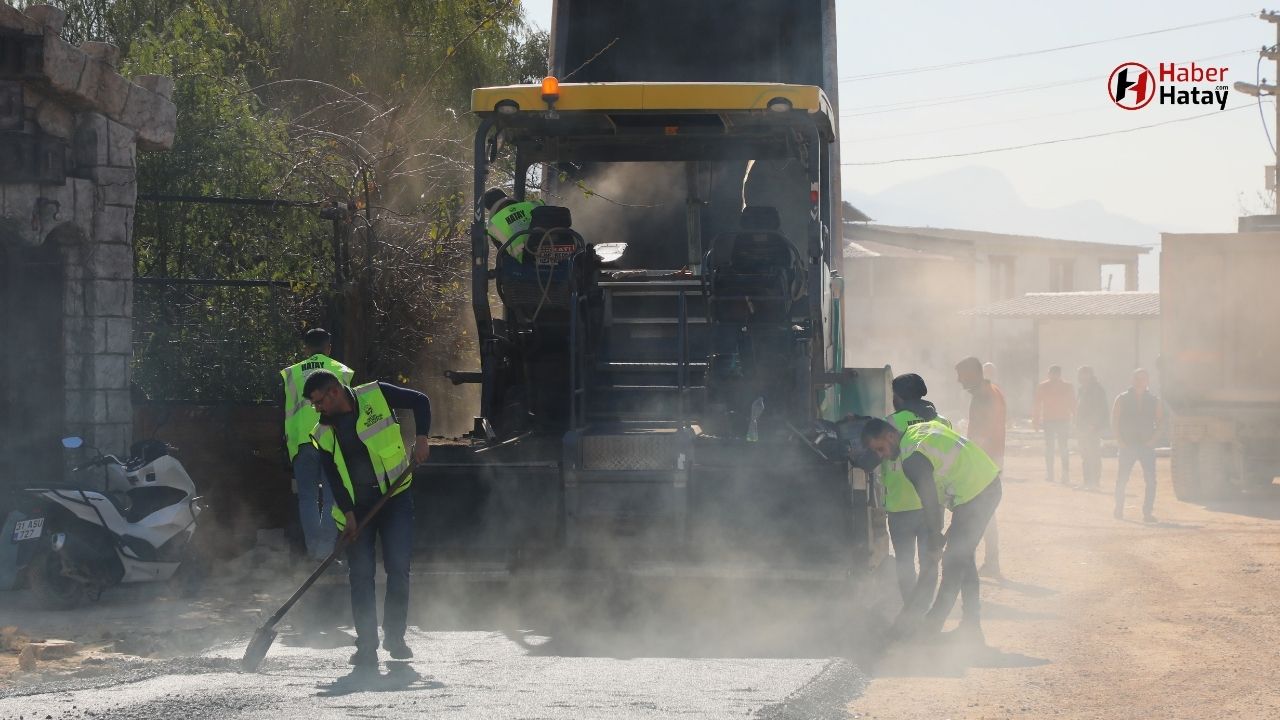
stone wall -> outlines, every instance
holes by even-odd
[[[64,382],[60,433],[83,435],[88,442],[108,452],[123,453],[131,440],[132,417],[129,370],[131,356],[133,249],[131,240],[136,198],[136,154],[138,150],[162,150],[172,146],[176,129],[176,110],[171,100],[173,81],[162,76],[141,76],[127,81],[116,70],[120,52],[112,45],[93,41],[74,47],[59,37],[65,15],[50,6],[30,6],[24,13],[0,2],[0,248],[34,248],[56,243],[62,262],[62,359]],[[10,298],[3,312],[20,314],[9,322],[23,322],[21,299]],[[22,376],[10,370],[8,380]]]

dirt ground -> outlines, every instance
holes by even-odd
[[[965,651],[954,643],[896,646],[866,671],[874,678],[866,694],[850,705],[851,717],[952,719],[1005,718],[1280,718],[1280,689],[1276,683],[1280,648],[1280,487],[1270,487],[1250,496],[1208,507],[1179,502],[1173,497],[1167,457],[1159,459],[1155,526],[1140,523],[1142,482],[1137,467],[1129,486],[1125,521],[1114,520],[1111,513],[1116,461],[1103,460],[1103,493],[1047,484],[1039,450],[1025,445],[1008,457],[1003,502],[998,511],[1004,581],[983,580],[984,624],[989,650]]]
[[[195,597],[187,597],[176,584],[152,583],[109,588],[98,602],[87,601],[75,610],[51,611],[42,607],[26,590],[0,592],[0,687],[37,684],[62,679],[105,675],[149,658],[165,658],[197,653],[215,643],[250,632],[301,579],[308,567],[293,567],[286,550],[277,544],[265,546],[220,565]],[[30,642],[56,640],[74,642],[74,647],[38,660],[33,668],[21,668],[19,651]]]

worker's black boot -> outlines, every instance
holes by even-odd
[[[392,658],[396,660],[407,660],[413,658],[413,653],[402,638],[397,639],[388,639],[384,640],[383,646],[389,653]]]
[[[378,660],[376,649],[372,648],[360,648],[349,657],[349,664],[359,667],[377,666]]]

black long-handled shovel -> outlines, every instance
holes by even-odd
[[[335,560],[348,544],[340,536],[335,544],[334,550],[312,573],[290,597],[254,634],[241,661],[241,668],[247,672],[256,672],[264,659],[278,633],[273,629],[291,608]],[[357,534],[363,530],[401,486],[413,473],[412,467],[400,476],[357,525]]]

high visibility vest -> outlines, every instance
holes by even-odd
[[[285,415],[284,432],[290,460],[294,459],[300,446],[310,443],[310,433],[319,421],[320,416],[303,392],[307,376],[317,370],[326,370],[333,373],[345,384],[349,384],[354,374],[353,370],[341,363],[323,354],[316,354],[296,364],[280,370],[284,386],[284,403]]]
[[[885,511],[890,512],[901,512],[922,509],[922,503],[913,485],[901,467],[902,456],[896,460],[886,460],[881,465],[881,480],[885,489]],[[909,427],[927,421],[909,410],[901,410],[890,415],[887,419],[901,434]],[[939,415],[935,420],[950,427],[950,422]]]
[[[977,445],[940,422],[930,421],[909,426],[902,435],[900,457],[904,459],[918,452],[931,462],[940,502],[953,509],[972,500],[996,478],[1001,468]]]
[[[500,245],[505,243],[518,233],[529,228],[531,222],[533,209],[545,203],[539,200],[512,203],[496,213],[490,220],[487,226],[488,234]],[[515,240],[507,249],[508,254],[518,261],[522,261],[523,253],[527,238],[527,234]]]
[[[410,468],[410,458],[405,447],[398,423],[376,381],[353,388],[358,412],[356,423],[358,437],[367,449],[381,492],[385,493],[390,485]],[[318,424],[312,434],[312,440],[319,451],[331,454],[347,493],[355,502],[355,490],[334,428],[328,425]],[[340,531],[345,525],[345,516],[335,503],[332,514]],[[410,475],[394,494],[404,492],[413,481]]]

